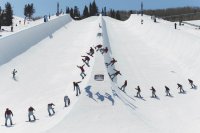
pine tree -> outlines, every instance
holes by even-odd
[[[87,6],[86,5],[83,11],[83,18],[85,18],[89,17],[90,13],[89,15],[89,10]]]
[[[91,17],[93,13],[92,5],[90,2],[89,9],[89,13]]]
[[[120,13],[118,10],[116,13],[116,19],[121,20]]]
[[[66,14],[69,14],[70,12],[70,8],[68,7],[66,7]]]
[[[96,4],[95,0],[94,0],[92,4],[92,16],[96,15],[98,12],[98,8]]]
[[[79,10],[77,6],[75,6],[74,9],[74,15],[72,15],[76,18],[80,18],[80,14]]]
[[[35,12],[35,11],[33,3],[29,4],[26,4],[24,8],[24,15],[30,19]]]
[[[11,4],[8,2],[7,2],[5,6],[5,10],[6,14],[5,13],[6,17],[6,25],[9,26],[13,24],[12,20],[13,18],[13,12]]]
[[[73,19],[74,17],[74,11],[72,7],[70,10],[70,15]]]

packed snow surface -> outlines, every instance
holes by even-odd
[[[200,31],[186,26],[178,26],[177,30],[174,29],[174,23],[169,22],[159,19],[154,23],[149,16],[131,15],[127,21],[122,22],[108,17],[100,16],[92,17],[79,21],[72,21],[64,25],[54,33],[51,38],[46,38],[6,63],[0,66],[0,107],[1,111],[0,124],[0,132],[7,133],[21,133],[25,132],[36,133],[64,133],[68,132],[73,133],[128,133],[132,132],[143,133],[198,133],[200,129],[199,125],[200,121],[200,108],[198,107],[200,103],[199,79],[200,67]],[[85,66],[87,76],[83,81],[80,76],[80,70],[76,67],[83,64],[81,55],[86,55],[90,48],[100,44],[109,49],[108,53],[103,55],[99,52],[95,52],[94,58],[91,56],[90,67]],[[4,112],[6,108],[10,108],[14,114],[13,119],[14,127],[4,127]],[[31,105],[36,109],[35,115],[38,120],[32,123],[28,122],[28,109]],[[73,81],[82,81],[80,85],[81,91],[81,95],[77,98],[73,89]],[[56,115],[48,117],[47,104],[52,102],[55,104]],[[110,79],[108,73],[113,74],[113,69],[120,70],[122,75],[117,76],[112,82]],[[71,100],[71,105],[65,109],[63,99],[66,94]],[[125,93],[117,88],[122,86],[125,80],[129,81]],[[93,79],[96,74],[104,74],[104,81],[97,81]],[[107,68],[105,64],[113,58],[117,59],[117,63]],[[182,84],[186,94],[180,94],[177,88],[177,83]],[[134,89],[140,85],[141,91],[142,99],[135,97],[137,91]],[[169,86],[172,97],[165,96],[165,90],[164,86]],[[157,98],[151,98],[151,90],[152,85],[156,90]],[[188,78],[192,79],[197,87],[192,89],[188,82]],[[14,80],[11,73],[14,68],[18,71]],[[144,23],[140,24],[142,18]],[[102,32],[102,36],[97,35]]]

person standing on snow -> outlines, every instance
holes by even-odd
[[[157,97],[155,93],[156,93],[156,91],[153,86],[150,90],[152,90],[152,98],[156,98]]]
[[[194,88],[196,87],[193,82],[193,80],[189,79],[188,78],[189,83],[193,89]]]
[[[125,92],[125,89],[127,85],[127,80],[125,80],[124,84],[118,89],[123,90],[121,91]]]
[[[76,89],[76,95],[77,97],[80,93],[81,95],[80,86],[79,88],[79,83],[81,83],[81,81],[77,82],[73,82],[74,88],[74,92]]]
[[[175,29],[177,29],[177,23],[174,24]]]
[[[12,73],[13,77],[13,79],[16,79],[16,76],[15,78],[17,71],[14,69]]]
[[[70,104],[70,100],[68,96],[64,96],[64,99],[65,107],[68,107]]]
[[[177,89],[181,88],[180,89],[180,92],[178,93],[184,93],[185,91],[183,89],[182,85],[178,83],[177,82],[178,88]]]
[[[34,111],[36,110],[32,107],[29,107],[28,112],[29,123],[31,120],[32,122],[31,117],[32,116],[34,120],[33,121],[37,120],[36,119],[35,115],[34,115],[33,111]]]
[[[166,96],[171,96],[170,91],[169,93],[170,89],[166,86],[165,87]]]
[[[10,122],[11,127],[13,125],[12,120],[12,118],[10,118],[14,115],[13,114],[11,110],[7,108],[5,112],[5,126],[9,125],[8,124],[8,119]]]
[[[55,112],[53,106],[56,106],[52,103],[50,103],[50,105],[49,103],[47,107],[48,111],[50,117],[51,116],[55,114]]]
[[[81,65],[83,66],[77,66],[81,71],[80,77],[81,76],[83,80],[85,76],[86,76],[84,68],[85,65]]]
[[[139,86],[136,87],[138,88],[134,88],[137,90],[137,94],[136,97],[142,98],[140,94],[141,90]]]

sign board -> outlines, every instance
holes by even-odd
[[[97,81],[104,81],[104,75],[102,74],[98,74],[94,76],[94,79]]]

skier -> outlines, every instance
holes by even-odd
[[[68,107],[70,104],[70,100],[68,96],[64,96],[65,107]]]
[[[90,48],[90,52],[88,53],[87,54],[93,57],[94,51],[94,50],[91,46]]]
[[[136,97],[142,98],[140,94],[141,90],[139,86],[136,87],[138,88],[134,88],[137,90],[137,94]]]
[[[55,114],[55,112],[53,106],[56,106],[52,103],[48,104],[48,110],[49,116],[51,116]],[[51,112],[52,110],[52,114]]]
[[[185,91],[183,89],[182,85],[178,83],[177,82],[178,88],[177,89],[181,88],[180,89],[180,93],[184,93]]]
[[[32,122],[31,117],[32,115],[35,122],[36,119],[35,116],[33,112],[34,111],[36,110],[32,107],[29,107],[28,112],[29,123],[31,120]]]
[[[77,82],[73,82],[74,88],[74,92],[76,89],[76,95],[77,97],[80,93],[81,95],[80,86],[79,88],[79,83],[81,83],[81,81]]]
[[[11,116],[13,116],[13,113],[12,112],[8,107],[5,112],[5,126],[9,125],[7,123],[9,119],[10,122],[11,127],[13,125]]]
[[[111,63],[106,63],[107,68],[110,64],[112,66],[118,61],[113,58],[112,59],[110,62]]]
[[[166,86],[165,87],[166,96],[171,96],[170,91],[169,93],[170,89]]]
[[[102,48],[103,45],[99,44],[100,45],[95,46],[95,50],[98,51]]]
[[[177,29],[177,24],[175,22],[174,27],[175,25],[175,29]]]
[[[152,98],[156,98],[157,97],[155,93],[156,93],[156,91],[153,86],[150,90],[152,90]]]
[[[15,69],[14,69],[12,73],[13,75],[13,79],[16,79],[15,76],[17,72]]]
[[[89,64],[90,58],[87,56],[80,56],[85,58],[81,60],[84,62],[89,68]]]
[[[193,82],[193,80],[189,79],[188,78],[189,83],[193,89],[194,88],[196,87]]]
[[[119,89],[125,92],[125,89],[127,85],[127,81],[126,79],[124,83]]]
[[[123,75],[120,73],[121,72],[115,69],[112,69],[116,72],[110,75],[109,73],[109,75],[110,77],[113,82],[113,80],[117,75]]]
[[[84,68],[85,65],[81,65],[83,66],[78,66],[76,67],[80,68],[81,72],[80,76],[81,76],[83,80],[85,76],[86,76]]]

